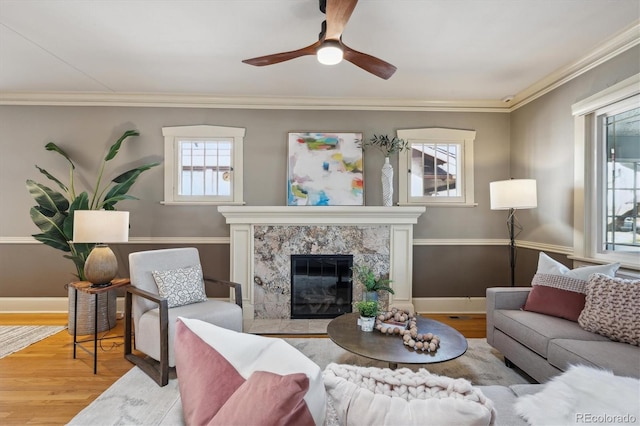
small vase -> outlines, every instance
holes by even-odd
[[[383,206],[392,206],[393,196],[393,168],[389,161],[389,157],[385,157],[385,162],[382,168],[382,173],[381,178],[382,182],[383,202]]]
[[[375,317],[362,317],[361,315],[360,320],[361,330],[364,332],[372,332],[374,327],[375,321]]]
[[[378,302],[379,299],[377,291],[367,291],[363,292],[363,300],[366,301],[373,301]]]

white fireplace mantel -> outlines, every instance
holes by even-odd
[[[381,225],[390,226],[390,266],[389,277],[393,282],[395,293],[389,300],[395,306],[413,310],[412,293],[413,226],[425,211],[424,206],[414,207],[397,206],[391,207],[365,206],[219,206],[218,210],[225,218],[230,227],[230,280],[242,284],[244,318],[254,319],[254,225],[297,226],[303,225],[312,226],[358,226]]]
[[[425,207],[403,207],[356,206],[219,206],[218,211],[224,215],[228,224],[244,224],[267,225],[271,224],[320,225],[396,224],[416,224],[419,216],[425,211]]]

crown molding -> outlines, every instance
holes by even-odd
[[[209,95],[158,93],[114,93],[92,92],[0,92],[0,105],[53,106],[98,106],[145,107],[202,108],[240,109],[281,109],[304,110],[359,110],[463,112],[509,112],[503,101],[489,100],[472,100],[438,101],[384,98],[325,98],[267,97],[226,97]]]
[[[640,20],[635,23],[612,38],[601,44],[585,56],[570,64],[555,71],[522,91],[515,96],[511,102],[510,112],[519,108],[552,91],[579,76],[609,60],[640,44]]]

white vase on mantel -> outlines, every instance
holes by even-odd
[[[393,168],[389,161],[389,157],[385,157],[385,162],[382,168],[382,172],[381,179],[382,183],[383,201],[383,206],[392,206],[393,198]]]

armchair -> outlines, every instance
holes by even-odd
[[[227,286],[234,290],[235,303],[210,299],[205,300],[180,306],[171,307],[167,297],[162,297],[154,275],[160,272],[168,273],[183,268],[201,267],[197,248],[178,248],[154,250],[131,253],[129,257],[131,286],[127,287],[125,298],[125,358],[139,367],[161,386],[165,386],[168,382],[170,368],[175,367],[175,358],[173,346],[176,320],[179,316],[197,319],[228,329],[241,332],[243,323],[242,312],[242,297],[240,284],[197,276],[203,287],[199,290],[204,291],[204,281]],[[142,352],[146,357],[133,352],[132,338],[135,334],[135,352]],[[179,288],[183,283],[174,279],[173,286]]]

